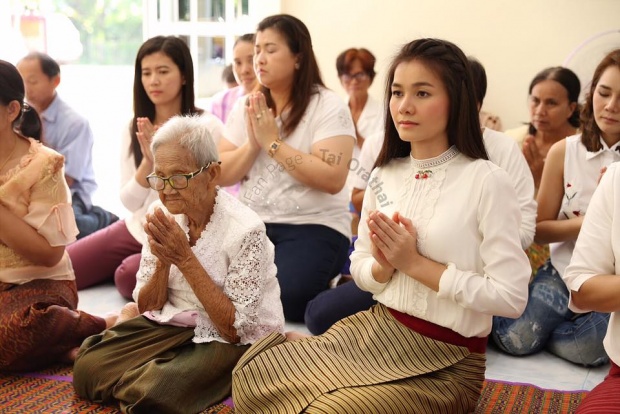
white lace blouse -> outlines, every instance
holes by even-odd
[[[264,224],[255,212],[224,191],[218,190],[214,211],[210,220],[192,250],[211,278],[231,300],[236,310],[234,326],[240,339],[239,344],[251,344],[265,335],[274,331],[283,332],[284,319],[274,261],[274,246],[267,237]],[[180,317],[185,320],[192,316],[195,321],[195,335],[193,341],[199,343],[214,341],[225,342],[179,269],[172,265],[169,276],[168,299],[161,310],[149,312],[148,318],[165,325]],[[140,268],[137,275],[137,284],[132,296],[137,300],[140,290],[154,274],[157,258],[150,252],[149,243],[144,243]],[[183,215],[174,215],[175,220],[188,235],[187,217]],[[163,205],[159,205],[165,213],[169,214]]]
[[[448,328],[467,337],[489,335],[493,315],[519,317],[527,302],[530,265],[520,243],[519,230],[521,215],[515,190],[506,172],[489,161],[480,160],[472,161],[453,147],[440,156],[429,160],[416,160],[411,157],[396,159],[372,172],[365,194],[357,241],[351,259],[351,273],[360,288],[373,293],[376,300],[389,307]],[[397,270],[387,283],[379,283],[373,278],[371,268],[374,261],[366,222],[369,212],[379,210],[391,218],[396,211],[411,220],[417,231],[417,247],[421,254],[447,266],[441,277],[437,293],[406,274]]]

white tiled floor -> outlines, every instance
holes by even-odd
[[[527,357],[513,357],[503,354],[490,345],[487,351],[487,378],[513,382],[533,384],[543,388],[565,390],[590,390],[602,381],[608,370],[608,366],[590,369],[581,367],[565,361],[545,352]],[[118,311],[126,302],[117,291],[113,284],[108,284],[86,289],[79,292],[80,303],[79,308],[95,315],[103,316],[109,312]],[[304,325],[298,324],[287,324],[286,330],[307,331]]]

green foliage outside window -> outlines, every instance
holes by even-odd
[[[143,11],[142,0],[98,0],[94,1],[74,0],[53,0],[55,11],[63,14],[70,18],[80,33],[81,40],[84,52],[77,63],[84,64],[113,65],[133,65],[136,53],[143,41],[142,33]]]

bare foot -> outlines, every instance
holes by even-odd
[[[116,325],[133,318],[139,316],[140,314],[137,304],[134,302],[129,302],[121,308],[120,314],[115,324]]]
[[[61,362],[65,363],[66,364],[73,364],[76,358],[79,351],[79,347],[76,347],[66,352],[61,358]]]
[[[106,329],[108,329],[115,325],[119,316],[118,313],[108,313],[104,318],[104,319],[106,322]]]
[[[293,331],[288,331],[290,332],[285,332],[285,336],[287,341],[293,341],[304,338],[310,337],[313,335],[309,335],[301,332]]]

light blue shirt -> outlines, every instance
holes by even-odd
[[[68,106],[57,94],[50,105],[41,115],[43,126],[43,139],[45,144],[62,154],[65,158],[65,174],[75,180],[70,187],[72,195],[77,193],[89,209],[92,205],[91,197],[97,188],[92,162],[92,151],[94,139],[88,120]]]

